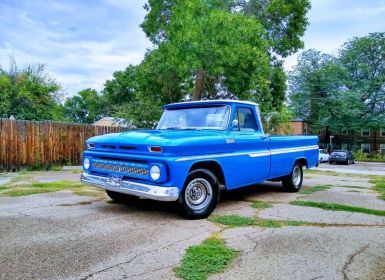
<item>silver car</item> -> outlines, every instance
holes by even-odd
[[[326,150],[322,149],[320,149],[319,152],[319,161],[320,163],[324,162],[328,162],[329,160],[329,155]]]

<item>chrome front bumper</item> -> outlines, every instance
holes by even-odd
[[[108,178],[106,177],[91,175],[87,173],[83,172],[80,180],[85,183],[108,190],[127,194],[159,201],[176,201],[179,195],[179,191],[177,187],[162,187],[140,183],[124,180],[121,183],[119,187],[108,185]]]

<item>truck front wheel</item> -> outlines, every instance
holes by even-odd
[[[208,170],[204,169],[198,169],[190,172],[186,180],[183,190],[180,195],[179,201],[179,208],[180,212],[185,218],[190,219],[199,219],[204,218],[211,214],[215,208],[219,199],[219,185],[216,177],[213,173]]]
[[[297,162],[294,166],[291,173],[287,176],[283,177],[282,184],[285,190],[291,192],[297,192],[301,189],[303,180],[303,172],[302,165]]]

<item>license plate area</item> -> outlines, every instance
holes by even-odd
[[[122,175],[110,174],[108,176],[107,184],[112,187],[120,187],[121,185],[123,176]]]

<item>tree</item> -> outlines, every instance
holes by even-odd
[[[68,120],[72,122],[81,123],[92,124],[103,116],[103,111],[104,107],[102,101],[102,97],[98,95],[97,91],[93,89],[88,88],[80,91],[77,95],[69,98],[65,101],[64,106],[65,115]]]
[[[135,98],[135,94],[137,87],[137,70],[138,66],[129,65],[124,71],[117,71],[113,73],[113,79],[105,81],[103,92],[103,97],[104,101],[107,106],[106,111],[110,111],[110,107],[116,105],[120,105],[132,102]]]
[[[335,57],[311,49],[304,52],[298,57],[298,63],[289,74],[289,96],[291,108],[298,116],[305,119],[315,126],[323,126],[320,122],[322,119],[320,115],[324,107],[329,111],[322,113],[326,114],[331,113],[336,104],[333,102],[338,102],[335,97],[339,89],[343,88],[346,77],[344,70],[340,66]]]
[[[192,99],[227,97],[253,100],[261,103],[262,110],[269,110],[280,107],[284,99],[285,78],[280,57],[285,57],[304,45],[300,39],[303,34],[307,24],[306,13],[310,7],[309,1],[305,0],[288,1],[282,0],[253,0],[247,1],[199,0],[195,1],[167,0],[150,0],[145,6],[148,12],[142,25],[143,29],[156,48],[163,48],[167,59],[177,71],[183,82],[194,80]]]
[[[165,48],[161,47],[153,51],[147,53],[143,62],[136,67],[135,74],[130,76],[131,80],[127,79],[125,82],[130,85],[134,85],[132,88],[132,94],[130,102],[119,104],[112,102],[111,112],[113,116],[125,118],[138,127],[151,127],[159,119],[162,112],[162,106],[165,104],[179,101],[190,92],[191,86],[189,82],[183,82],[178,72],[172,64],[167,60],[167,53],[163,53]]]
[[[58,120],[62,119],[59,103],[61,96],[60,89],[60,85],[45,72],[44,65],[30,66],[20,70],[13,59],[11,57],[11,67],[7,70],[0,68],[0,117],[8,117],[13,116],[17,119],[36,120],[47,120],[49,119]]]
[[[356,105],[357,115],[356,113],[357,122],[373,128],[377,128],[384,126],[385,120],[385,32],[379,33],[372,33],[367,36],[359,38],[355,38],[344,44],[339,54],[340,58],[340,62],[348,74],[348,80],[346,84],[346,88],[350,96],[349,100],[353,101]]]
[[[299,116],[307,120],[316,128],[326,127],[331,130],[348,129],[353,133],[363,127],[378,129],[384,126],[385,118],[385,33],[373,33],[366,36],[353,39],[343,45],[336,57],[311,50],[303,52],[299,58],[298,63],[289,75],[289,94],[290,108]]]

